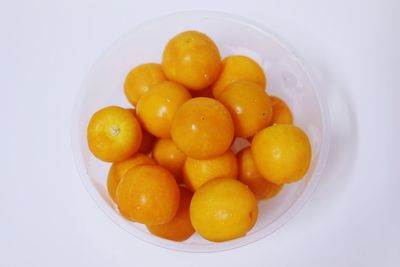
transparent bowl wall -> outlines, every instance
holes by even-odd
[[[104,52],[91,69],[83,83],[76,104],[72,120],[72,145],[79,173],[87,190],[98,206],[118,225],[134,236],[144,241],[170,249],[193,252],[208,252],[224,250],[243,246],[269,235],[294,216],[315,187],[326,160],[329,142],[328,116],[323,98],[302,62],[274,33],[243,18],[227,14],[214,12],[193,11],[172,14],[149,21],[133,29],[118,40]],[[143,225],[128,221],[119,215],[106,190],[106,178],[110,165],[95,158],[88,149],[86,135],[87,124],[92,114],[98,109],[110,105],[130,106],[124,96],[123,87],[125,76],[131,68],[139,64],[149,62],[160,62],[164,46],[169,39],[176,34],[188,30],[196,30],[206,33],[217,43],[223,57],[235,54],[247,55],[257,61],[264,69],[268,79],[267,92],[282,98],[288,103],[294,115],[295,124],[305,130],[311,141],[313,152],[311,166],[306,176],[299,182],[285,186],[278,196],[268,201],[260,201],[259,206],[259,217],[256,225],[247,235],[239,239],[218,243],[208,242],[196,234],[186,241],[181,243],[165,240],[151,235]]]

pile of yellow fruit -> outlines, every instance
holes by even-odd
[[[227,241],[243,236],[255,225],[258,214],[257,201],[270,198],[276,195],[284,184],[297,181],[305,175],[309,167],[311,156],[311,147],[307,135],[299,128],[294,126],[290,109],[282,100],[266,93],[267,79],[261,67],[251,58],[240,55],[231,55],[222,60],[216,44],[205,34],[195,31],[187,31],[176,35],[166,44],[162,57],[162,64],[150,63],[140,65],[132,69],[126,77],[124,92],[134,109],[113,106],[105,107],[94,114],[89,123],[87,133],[89,148],[94,155],[101,160],[112,163],[108,176],[108,192],[115,202],[121,215],[132,221],[145,224],[150,232],[157,236],[176,241],[187,240],[195,231],[209,241]],[[248,141],[249,146],[236,154],[230,149],[236,137]]]

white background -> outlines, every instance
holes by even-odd
[[[274,266],[400,266],[400,144],[400,96],[398,84],[400,80],[400,1],[288,1],[219,1],[213,0],[191,1],[95,1],[1,1],[0,5],[0,256],[0,266]],[[137,24],[163,14],[187,9],[204,9],[225,11],[247,17],[271,28],[286,40],[315,68],[326,85],[324,89],[331,112],[334,138],[327,168],[318,188],[298,215],[287,224],[267,238],[239,249],[213,254],[193,254],[170,251],[147,244],[132,237],[109,220],[97,207],[85,190],[73,162],[70,137],[70,120],[75,97],[86,73],[96,59],[114,40]]]

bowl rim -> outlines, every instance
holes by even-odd
[[[100,210],[119,227],[139,240],[167,249],[183,252],[198,253],[203,253],[224,251],[241,247],[255,242],[268,236],[284,225],[298,213],[303,208],[307,201],[315,190],[325,167],[327,160],[331,141],[329,109],[325,99],[318,88],[321,88],[320,84],[315,71],[305,59],[299,55],[299,53],[280,36],[275,32],[262,24],[239,15],[219,11],[201,10],[188,10],[170,13],[147,20],[133,27],[106,47],[96,59],[82,80],[71,115],[71,146],[75,164],[82,182],[87,192]],[[84,89],[87,85],[89,79],[95,71],[96,66],[109,52],[113,50],[131,34],[145,25],[171,18],[178,16],[211,16],[226,20],[230,20],[252,28],[271,38],[290,54],[293,56],[293,59],[299,62],[302,69],[311,83],[319,104],[321,113],[322,129],[320,153],[316,160],[317,160],[315,169],[309,183],[297,199],[274,221],[269,225],[267,230],[260,230],[263,234],[246,236],[239,239],[217,243],[210,242],[210,244],[204,245],[199,245],[194,249],[192,245],[163,239],[140,231],[133,233],[129,230],[132,223],[122,217],[106,203],[101,195],[89,182],[91,179],[86,170],[80,148],[79,142],[81,134],[78,125],[80,115],[86,91]]]

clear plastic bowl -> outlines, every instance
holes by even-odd
[[[329,143],[329,119],[326,105],[319,91],[304,64],[283,42],[268,30],[243,18],[219,12],[190,11],[172,14],[149,21],[131,30],[109,47],[93,66],[83,83],[76,104],[72,120],[72,145],[77,167],[85,187],[96,203],[112,221],[137,238],[165,248],[190,252],[212,252],[236,248],[253,242],[267,236],[279,228],[295,215],[315,188],[327,159]],[[256,60],[264,69],[268,79],[267,93],[283,98],[291,108],[294,115],[294,123],[306,131],[311,141],[313,152],[311,166],[306,176],[299,182],[288,185],[273,199],[259,202],[259,217],[257,223],[247,235],[235,240],[217,243],[207,241],[196,234],[182,243],[170,241],[151,235],[143,225],[129,221],[120,216],[107,192],[106,181],[109,165],[95,158],[88,149],[86,131],[89,119],[96,110],[109,105],[129,106],[123,92],[124,79],[129,70],[136,65],[147,62],[160,62],[164,46],[171,37],[184,30],[197,30],[208,34],[217,44],[223,57],[228,55],[237,54],[247,55]]]

